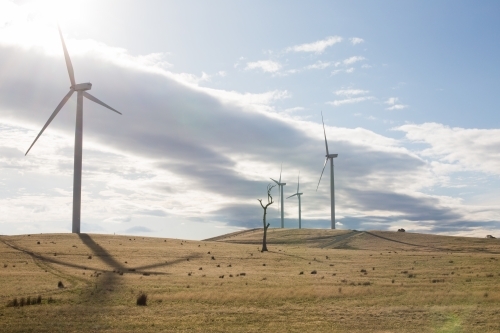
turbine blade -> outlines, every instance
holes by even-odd
[[[300,171],[299,173],[298,180],[297,193],[299,193],[299,189],[300,179]]]
[[[62,33],[60,28],[58,25],[58,28],[62,44],[66,63],[68,72],[72,87],[75,85],[74,71],[73,68],[69,54],[66,47]]]
[[[25,156],[26,156],[35,143],[44,131],[55,117],[71,96],[73,94],[74,90],[70,90],[67,94],[61,101],[52,114],[35,139],[25,154]]]
[[[279,182],[271,178],[270,177],[271,180],[275,182],[275,183],[279,185]]]
[[[326,152],[328,156],[329,154],[327,141],[325,128],[324,124],[324,121],[323,116],[321,111],[323,126],[324,132],[325,142]]]
[[[326,157],[323,169],[321,174],[320,177],[317,187],[316,191],[318,190],[319,186],[322,176],[323,173],[325,169],[326,165],[328,161],[328,157],[327,159]]]
[[[121,115],[123,114],[113,108],[104,103],[95,97],[85,91],[83,91],[83,96],[84,96],[90,100],[107,108]]]
[[[281,179],[282,169],[282,163],[281,165],[280,174],[279,183],[281,183]]]
[[[297,193],[294,194],[286,198],[287,199],[297,195]]]

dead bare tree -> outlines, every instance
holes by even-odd
[[[266,220],[267,208],[273,203],[273,199],[270,192],[275,186],[275,185],[271,186],[272,185],[268,183],[267,188],[268,204],[264,205],[263,206],[262,199],[257,199],[260,203],[260,204],[264,211],[263,216],[263,230],[264,228],[263,241],[262,248],[261,252],[268,251],[266,242],[267,230],[270,225],[269,222],[266,226]]]

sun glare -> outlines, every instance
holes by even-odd
[[[0,11],[5,14],[0,16],[0,44],[20,46],[26,48],[37,48],[51,55],[59,55],[61,51],[61,47],[59,37],[56,29],[59,23],[64,32],[68,30],[76,28],[83,23],[84,18],[88,9],[80,2],[57,0],[45,0],[43,1],[31,1],[20,4],[13,2],[0,2]]]

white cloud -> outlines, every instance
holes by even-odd
[[[260,69],[266,72],[274,73],[278,71],[283,67],[280,63],[270,60],[262,60],[260,61],[252,62],[248,62],[246,68],[244,69],[248,70],[255,69]]]
[[[361,61],[365,60],[365,58],[361,56],[353,56],[351,57],[346,59],[341,62],[345,65],[350,65],[355,63]]]
[[[370,96],[367,96],[363,97],[358,97],[348,98],[341,100],[335,100],[331,102],[330,102],[325,103],[331,105],[335,106],[339,106],[347,104],[352,104],[359,103],[365,101],[374,99],[374,97]]]
[[[290,47],[285,50],[288,52],[308,52],[320,54],[324,52],[326,48],[331,46],[342,41],[342,37],[336,36],[330,36],[323,40],[315,41],[317,42],[303,44]]]
[[[364,39],[355,37],[351,38],[350,39],[351,43],[354,45],[359,44],[364,42]]]
[[[500,139],[500,129],[468,129],[456,127],[451,127],[435,123],[425,123],[420,125],[414,124],[410,124],[401,126],[395,129],[405,132],[406,138],[412,142],[428,144],[431,147],[423,149],[420,153],[422,156],[435,158],[446,165],[439,164],[435,166],[446,173],[460,171],[475,171],[484,172],[488,174],[500,175]]]
[[[355,69],[352,67],[347,69],[344,71],[347,73],[353,73]]]
[[[343,89],[335,91],[335,94],[339,96],[350,96],[361,95],[369,93],[370,92],[366,90],[356,89]]]
[[[331,66],[332,64],[331,62],[327,62],[319,61],[314,64],[306,66],[305,69],[324,69]]]
[[[383,103],[389,105],[389,107],[385,109],[387,110],[399,110],[404,109],[408,107],[408,105],[398,104],[397,104],[399,99],[396,97],[392,97]]]

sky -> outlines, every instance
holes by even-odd
[[[262,209],[257,199],[266,199],[266,185],[281,175],[286,198],[296,192],[299,172],[303,228],[330,228],[330,194],[328,169],[317,187],[326,154],[321,117],[323,113],[330,153],[338,153],[335,163],[336,225],[338,229],[387,230],[481,237],[500,234],[500,118],[497,105],[500,86],[499,1],[221,1],[48,1],[0,1],[0,234],[61,233],[71,232],[74,138],[76,95],[71,98],[25,157],[25,153],[70,86],[57,26],[62,29],[78,83],[92,82],[91,94],[124,114],[121,116],[85,99],[84,104],[81,232],[126,234],[189,239],[203,239],[244,229],[262,227]],[[298,228],[298,199],[285,199],[285,228]],[[275,201],[266,216],[272,227],[279,227],[278,190],[271,190]]]

